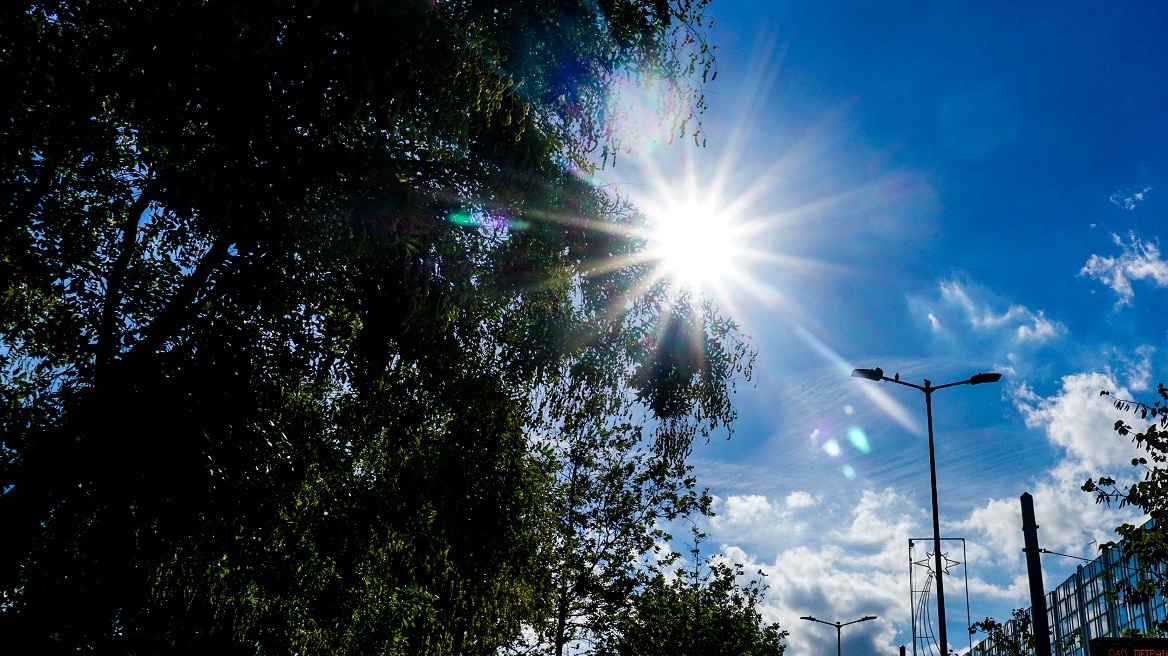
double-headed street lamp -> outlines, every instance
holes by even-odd
[[[943,574],[940,536],[936,469],[934,448],[933,425],[931,409],[931,396],[934,391],[965,384],[974,385],[998,382],[1003,375],[999,373],[978,373],[965,380],[934,386],[925,378],[923,386],[901,380],[898,373],[893,379],[886,376],[881,368],[872,369],[853,369],[851,376],[877,381],[886,381],[913,388],[924,393],[926,403],[931,484],[934,551],[940,650],[942,656],[948,652],[945,606],[942,578]]]
[[[837,656],[841,656],[841,637],[842,627],[861,622],[877,619],[875,615],[870,615],[848,622],[841,623],[824,621],[811,616],[806,616],[800,617],[800,619],[815,622],[826,624],[837,628]]]

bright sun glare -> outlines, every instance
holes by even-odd
[[[670,279],[674,285],[692,291],[720,287],[734,275],[738,262],[740,247],[736,242],[734,227],[728,216],[707,203],[679,203],[657,208],[651,213],[652,224],[649,235],[649,256],[657,263],[659,274]]]

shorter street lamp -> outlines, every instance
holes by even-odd
[[[842,645],[841,638],[842,628],[849,625],[876,619],[876,616],[871,615],[855,620],[843,623],[837,622],[830,622],[818,619],[811,616],[803,616],[798,619],[821,623],[837,628],[837,656],[841,656],[841,651]]]

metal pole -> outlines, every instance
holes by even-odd
[[[1031,612],[1032,634],[1035,640],[1035,656],[1051,656],[1051,640],[1043,581],[1037,532],[1038,526],[1036,522],[1032,495],[1026,491],[1020,498],[1024,539],[1031,603]]]
[[[939,645],[941,656],[947,656],[948,649],[942,562],[941,543],[939,524],[939,511],[935,454],[934,448],[933,425],[931,409],[931,395],[933,388],[929,380],[925,379],[924,391],[926,402],[927,414],[932,506],[932,515],[934,545],[935,575],[937,587],[937,600],[939,631]]]
[[[820,623],[835,627],[837,630],[837,656],[842,656],[842,627],[850,625],[876,619],[878,618],[874,616],[865,616],[856,620],[845,622],[838,622],[840,621],[831,622],[819,619],[812,616],[803,616],[798,619]]]
[[[913,555],[914,540],[910,538],[908,541],[909,553],[909,570],[910,592],[910,610],[912,633],[913,656],[917,656],[917,616],[916,607],[914,603],[914,595],[917,591],[913,577],[914,564]],[[904,646],[901,645],[902,655],[904,656]]]
[[[871,369],[854,369],[850,376],[875,381],[886,381],[920,390],[925,394],[927,414],[933,523],[935,574],[937,585],[937,599],[939,630],[940,656],[949,656],[943,586],[943,569],[939,523],[939,511],[935,452],[931,406],[931,395],[933,391],[959,385],[975,385],[998,382],[1002,377],[1000,373],[978,373],[965,380],[952,382],[934,387],[928,379],[924,379],[924,387],[901,380],[898,372],[893,378],[885,376],[883,370],[878,367]]]

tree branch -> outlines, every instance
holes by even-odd
[[[137,249],[138,226],[142,217],[153,201],[155,192],[152,183],[147,183],[127,210],[126,225],[124,226],[118,255],[112,266],[106,282],[106,288],[98,328],[95,364],[95,379],[102,375],[112,360],[116,346],[116,323],[122,299],[122,288],[131,261]]]
[[[225,236],[221,235],[213,243],[196,268],[178,291],[162,310],[146,331],[145,337],[132,347],[127,357],[140,358],[158,350],[169,336],[174,333],[178,326],[180,317],[193,305],[199,290],[203,288],[217,267],[227,259],[230,247],[233,242]]]

